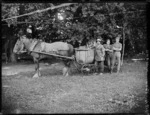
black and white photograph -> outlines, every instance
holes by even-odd
[[[66,3],[62,2],[40,2],[42,3],[16,2],[1,2],[1,44],[2,48],[1,53],[1,95],[2,99],[1,106],[1,114],[52,114],[65,113],[69,114],[76,113],[89,113],[112,114],[124,113],[147,114],[149,113],[148,96],[148,65],[149,57],[147,35],[147,2],[114,2],[83,2],[79,3],[71,2]]]

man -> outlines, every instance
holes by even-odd
[[[110,39],[107,39],[106,44],[104,44],[105,51],[106,53],[105,52],[106,56],[106,59],[107,65],[110,71],[111,71],[111,64],[113,57],[113,52],[112,45],[110,45]]]
[[[97,70],[96,70],[99,74],[99,69],[100,67],[100,75],[102,75],[104,70],[104,62],[105,50],[102,44],[101,43],[101,38],[98,38],[97,41],[95,48],[95,63],[97,66]],[[101,66],[99,66],[99,65],[100,65]]]
[[[113,44],[114,56],[112,62],[111,72],[112,72],[114,65],[116,61],[117,58],[117,73],[119,73],[120,69],[121,59],[121,55],[120,51],[122,50],[122,45],[119,41],[121,36],[119,34],[116,38],[116,42]]]

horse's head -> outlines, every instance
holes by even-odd
[[[18,39],[14,47],[13,52],[17,54],[22,53],[20,52],[24,51],[24,44],[22,40],[23,39]]]

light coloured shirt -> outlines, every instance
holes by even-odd
[[[121,43],[114,43],[113,46],[113,48],[121,49],[121,50],[114,50],[117,51],[121,51],[122,49],[122,45]]]
[[[104,45],[98,44],[95,46],[95,60],[98,61],[104,61],[105,52],[105,48],[102,46]]]

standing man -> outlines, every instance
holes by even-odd
[[[112,62],[111,72],[112,72],[114,65],[116,61],[117,58],[117,73],[119,73],[120,69],[121,60],[121,56],[122,44],[119,42],[121,35],[118,35],[115,40],[117,41],[113,44],[114,56]]]
[[[105,52],[106,56],[105,54],[106,59],[105,57],[107,64],[107,65],[109,69],[110,72],[111,70],[112,63],[113,57],[113,52],[112,45],[110,45],[110,39],[107,39],[106,44],[104,44]]]
[[[100,36],[97,40],[97,42],[95,48],[95,63],[97,66],[97,70],[96,70],[99,74],[99,69],[100,71],[100,75],[102,75],[104,70],[104,62],[105,50],[102,44],[101,45],[101,40],[102,40]]]

